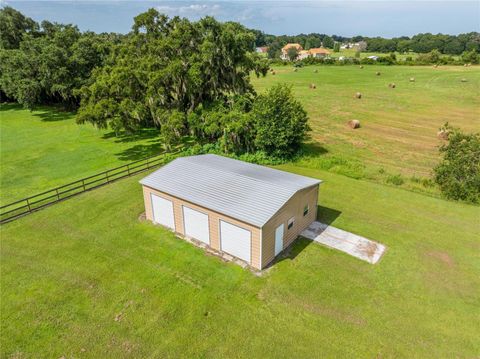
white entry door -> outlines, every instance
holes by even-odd
[[[279,254],[283,249],[283,245],[284,229],[284,224],[282,224],[276,228],[275,233],[275,256]]]
[[[190,208],[182,205],[183,211],[184,227],[186,236],[196,239],[210,245],[209,234],[209,219],[207,214]]]
[[[245,261],[250,264],[251,258],[251,233],[250,231],[224,221],[220,221],[220,228],[221,250]]]
[[[172,201],[166,199],[153,194],[151,194],[151,198],[153,214],[153,218],[154,222],[165,226],[175,230],[174,214]]]

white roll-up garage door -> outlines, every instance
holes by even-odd
[[[204,213],[198,211],[182,205],[183,211],[184,227],[186,236],[199,240],[207,244],[210,244],[209,235],[209,222],[208,215]]]
[[[251,259],[251,231],[244,229],[232,224],[220,220],[220,234],[221,250],[245,261],[250,263]]]
[[[174,216],[173,205],[172,201],[166,199],[153,194],[151,194],[151,198],[154,222],[155,222],[175,230],[175,225]]]

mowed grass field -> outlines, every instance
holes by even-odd
[[[162,147],[156,130],[145,130],[133,136],[121,135],[117,137],[111,130],[98,130],[89,124],[81,125],[76,124],[74,113],[62,111],[51,107],[43,107],[31,112],[13,104],[0,104],[0,181],[1,203],[5,204],[93,174],[151,155],[161,153]]]
[[[269,74],[264,78],[252,79],[256,89],[261,92],[275,84],[284,82],[292,85],[294,93],[303,104],[309,115],[312,139],[320,147],[324,157],[333,156],[344,160],[356,162],[365,167],[365,175],[373,178],[380,177],[378,171],[393,175],[400,174],[406,177],[430,177],[432,169],[439,161],[438,148],[442,143],[436,136],[439,127],[447,122],[466,131],[480,131],[480,67],[439,66],[441,67],[373,66],[356,66],[308,66],[298,69],[296,73],[291,66],[274,67],[275,75]],[[345,125],[351,119],[358,119],[361,123],[361,129],[352,130]],[[354,98],[357,91],[363,95],[361,99]],[[389,83],[396,83],[396,89],[389,88]],[[310,89],[309,84],[315,84],[317,89]],[[409,82],[413,76],[416,82]],[[376,76],[378,70],[382,75]]]
[[[228,264],[177,238],[165,229],[137,219],[144,210],[139,175],[85,194],[1,227],[1,356],[20,358],[244,358],[413,358],[475,358],[480,354],[479,300],[480,296],[480,208],[326,172],[285,165],[283,169],[323,179],[320,195],[320,219],[386,244],[389,248],[379,264],[371,265],[339,252],[302,240],[296,242],[291,251],[260,278],[234,264]]]
[[[445,120],[468,131],[479,129],[479,68],[366,67],[326,67],[276,68],[276,75],[253,81],[260,92],[276,82],[289,82],[309,113],[312,132],[309,157],[279,168],[324,180],[319,193],[319,220],[383,243],[389,248],[378,265],[370,265],[348,255],[299,239],[285,256],[260,277],[235,265],[224,262],[179,239],[165,229],[138,219],[144,208],[139,175],[84,194],[0,227],[0,358],[155,358],[162,357],[209,358],[309,358],[328,357],[351,358],[474,358],[480,356],[480,239],[480,207],[444,200],[381,183],[388,174],[427,176],[438,159],[436,130]],[[99,131],[88,125],[77,125],[73,114],[46,108],[31,112],[12,105],[1,107],[1,198],[6,202],[161,151],[161,144],[155,131],[145,131],[138,135],[115,137],[111,131]],[[351,117],[361,120],[363,128],[353,131],[344,125]],[[360,101],[352,98],[358,90],[364,95]],[[397,89],[388,89],[388,82],[396,82]],[[315,83],[318,89],[310,90],[308,84]]]

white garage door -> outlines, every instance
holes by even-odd
[[[243,260],[249,263],[251,262],[251,232],[239,227],[223,221],[220,221],[220,230],[221,246],[221,250]]]
[[[151,194],[151,199],[153,212],[153,216],[154,222],[158,223],[175,230],[174,214],[173,209],[173,205],[172,201],[163,198],[153,194]]]
[[[209,236],[209,226],[208,215],[204,213],[197,211],[185,206],[182,206],[183,210],[184,225],[185,231],[185,235],[189,237],[194,238],[203,242],[210,245]]]

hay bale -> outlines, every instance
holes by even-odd
[[[271,73],[273,75],[277,74],[276,73],[276,72],[272,70]]]
[[[462,78],[461,81],[462,82],[467,82],[467,79],[466,78]]]
[[[448,140],[449,135],[449,131],[445,129],[441,129],[441,130],[437,132],[437,138],[441,139],[442,140]]]
[[[315,68],[314,73],[318,73],[318,70],[316,69]]]
[[[465,67],[467,67],[467,64],[462,65]]]
[[[316,85],[312,83],[311,83],[309,87],[311,89],[316,89]]]
[[[437,68],[438,66],[438,64],[436,64],[435,63],[434,68]]]
[[[408,80],[411,82],[415,82],[415,79],[416,78],[412,77]]]
[[[355,129],[360,128],[360,121],[358,120],[349,120],[347,124],[350,128]]]
[[[382,75],[381,74],[381,73],[377,71],[376,74],[378,76]]]
[[[294,68],[294,72],[297,72],[299,70],[296,68]]]
[[[360,99],[362,98],[362,94],[360,92],[356,92],[355,97],[355,98]]]
[[[389,85],[389,88],[395,88],[396,86],[396,84],[394,83],[389,83],[388,87]]]
[[[365,67],[362,65],[360,65],[359,68],[362,69]]]

